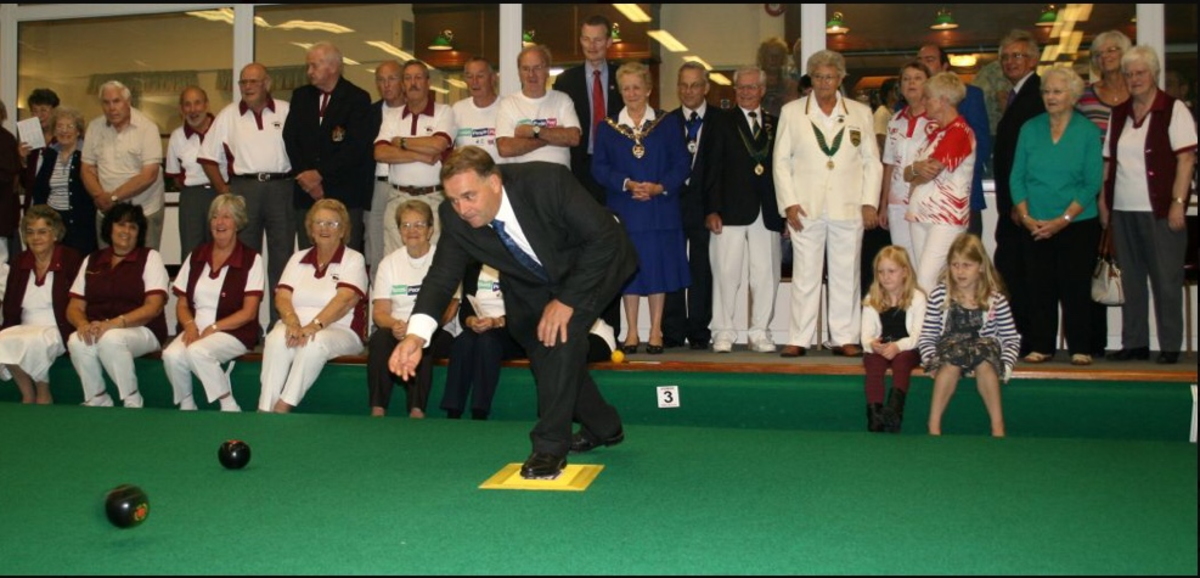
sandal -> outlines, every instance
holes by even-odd
[[[1051,356],[1038,352],[1031,352],[1024,357],[1024,362],[1032,364],[1038,364],[1046,362],[1051,358]]]
[[[1071,355],[1071,364],[1077,366],[1087,366],[1092,364],[1093,360],[1091,355],[1085,354],[1077,354],[1079,353]]]

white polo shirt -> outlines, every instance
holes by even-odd
[[[361,296],[358,305],[332,324],[346,328],[361,336],[365,325],[366,305],[365,301],[368,286],[365,261],[361,253],[344,246],[340,247],[322,272],[316,268],[317,246],[306,250],[298,251],[292,255],[287,264],[276,289],[286,288],[292,290],[292,303],[301,326],[309,324],[334,298],[339,288],[348,287]]]
[[[480,108],[476,106],[472,98],[466,98],[455,103],[452,107],[457,131],[454,142],[454,148],[459,148],[470,145],[479,147],[487,151],[495,162],[502,162],[495,143],[496,137],[496,121],[500,99],[496,99],[487,108]]]
[[[169,139],[166,160],[166,175],[182,180],[184,186],[198,186],[211,184],[198,159],[206,134],[198,132],[185,122],[182,126],[174,130]],[[221,174],[228,177],[228,164],[227,159],[222,149],[218,163]]]
[[[428,272],[436,250],[435,244],[427,254],[419,258],[411,258],[403,247],[391,253],[381,261],[372,289],[372,301],[381,300],[391,300],[390,315],[395,319],[407,321],[411,315],[424,278]]]
[[[283,139],[283,129],[289,110],[289,102],[269,98],[261,114],[256,113],[242,102],[231,104],[223,109],[209,129],[198,157],[200,162],[217,163],[227,153],[232,160],[232,175],[244,175],[262,173],[289,173],[292,168]]]
[[[389,144],[394,137],[427,137],[440,135],[452,144],[455,131],[453,111],[448,106],[429,99],[423,111],[413,111],[406,105],[402,110],[397,121],[384,118],[376,143]],[[431,165],[417,162],[390,164],[389,179],[392,185],[420,187],[440,185],[441,160]]]
[[[572,127],[577,128],[581,126],[575,111],[573,102],[567,94],[556,90],[549,90],[543,97],[535,99],[529,98],[519,91],[501,99],[496,121],[496,138],[514,137],[517,125],[532,124],[545,128]],[[518,157],[508,157],[505,162],[513,163],[535,161],[547,161],[570,167],[570,147],[549,145]]]
[[[391,122],[398,123],[404,106],[392,107],[383,102],[381,109],[381,128]],[[375,174],[378,177],[389,177],[391,164],[383,162],[377,162]]]
[[[162,144],[158,126],[137,109],[131,107],[130,122],[119,132],[110,125],[104,115],[94,119],[88,126],[82,152],[82,161],[97,167],[100,184],[107,191],[114,190],[141,172],[145,165],[161,165],[163,158]],[[146,215],[156,214],[163,209],[165,192],[162,171],[158,170],[155,182],[147,189],[131,199],[123,199],[141,207]]]
[[[913,117],[910,108],[906,107],[896,114],[888,121],[882,163],[896,167],[892,172],[890,181],[891,185],[888,205],[905,205],[909,202],[910,184],[904,180],[904,169],[916,160],[918,152],[924,147],[928,136],[926,128],[930,119],[924,114]]]

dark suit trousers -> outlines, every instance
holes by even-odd
[[[711,262],[709,256],[709,241],[711,233],[706,227],[686,227],[685,233],[688,244],[689,266],[692,283],[690,287],[666,295],[662,325],[665,342],[676,342],[681,344],[686,340],[693,343],[707,344],[711,339],[710,323],[712,318],[713,286]]]
[[[445,387],[440,407],[450,413],[462,414],[466,406],[468,395],[472,397],[472,413],[489,414],[500,377],[502,360],[524,357],[524,352],[505,327],[478,333],[466,327],[462,333],[454,339],[450,352]]]
[[[537,389],[539,419],[530,434],[534,452],[565,456],[570,448],[573,421],[579,421],[581,429],[600,439],[608,439],[622,429],[620,418],[615,408],[606,402],[588,371],[589,331],[596,314],[576,310],[568,326],[568,341],[549,348],[538,342],[536,328],[541,316],[541,308],[521,319],[512,314],[513,308],[509,308],[510,331],[528,352]]]
[[[1022,261],[1021,237],[1029,235],[1029,232],[1013,223],[1006,210],[998,215],[995,237],[996,245],[994,256],[994,265],[1009,293],[1009,300],[1017,331],[1023,336],[1031,335],[1028,292],[1025,280],[1028,274],[1026,264]],[[1029,353],[1029,341],[1023,338],[1021,346],[1022,355]]]
[[[389,408],[392,390],[399,378],[388,369],[388,361],[394,349],[399,342],[389,330],[379,329],[371,336],[368,345],[368,372],[369,406]],[[454,337],[439,327],[432,336],[430,345],[426,348],[413,378],[403,382],[407,395],[407,407],[410,411],[414,408],[425,410],[427,406],[432,383],[432,373],[435,360],[447,358]]]

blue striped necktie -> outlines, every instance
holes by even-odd
[[[548,281],[549,277],[544,267],[540,264],[531,256],[523,250],[505,230],[504,222],[495,218],[491,224],[505,248],[511,253],[516,260],[544,281]]]

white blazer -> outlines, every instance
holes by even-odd
[[[914,291],[910,307],[906,310],[905,323],[908,336],[895,342],[901,351],[915,350],[921,333],[925,315],[926,305],[926,296],[920,289]],[[861,321],[861,344],[866,352],[872,352],[871,344],[882,335],[882,323],[878,312],[872,307],[864,305],[862,310]]]
[[[839,93],[833,115],[837,121],[831,131],[825,133],[822,113],[813,95],[785,104],[781,111],[774,150],[774,180],[779,213],[785,216],[787,207],[799,205],[808,218],[814,219],[826,214],[830,220],[861,220],[861,206],[868,205],[877,208],[882,184],[882,167],[874,130],[874,119],[869,107],[856,101],[844,99]],[[840,147],[831,159],[820,148],[813,130],[821,130],[830,149],[842,126],[845,130]],[[834,169],[827,166],[830,160],[834,163]]]

